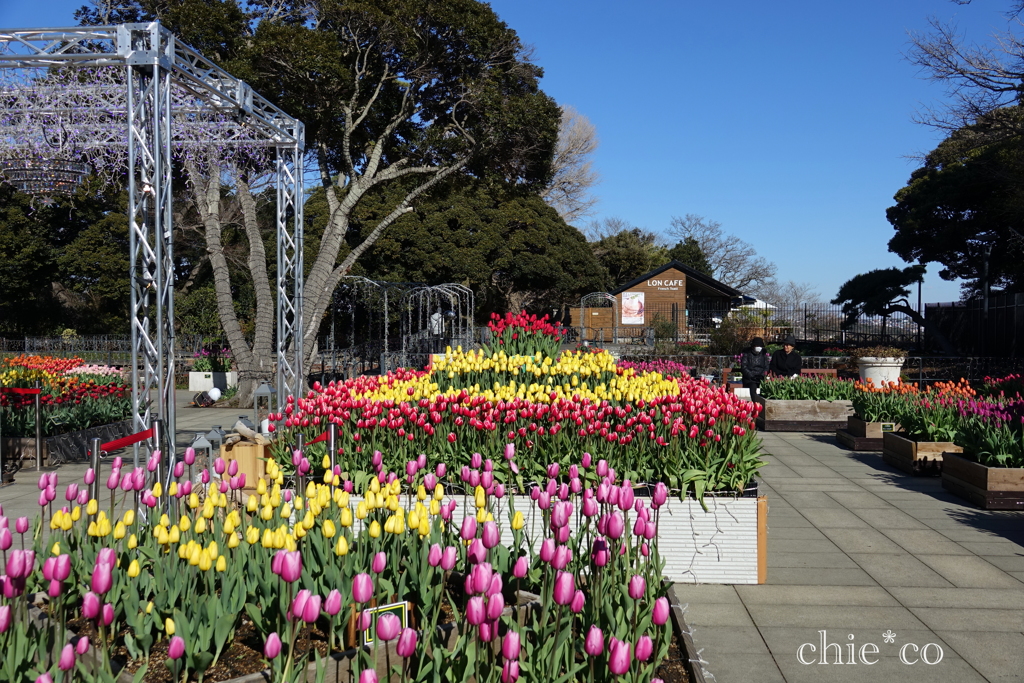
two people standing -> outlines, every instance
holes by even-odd
[[[800,354],[795,351],[796,340],[792,333],[783,341],[783,348],[775,352],[769,359],[764,352],[764,343],[762,338],[758,337],[753,338],[749,347],[741,356],[740,368],[743,388],[749,389],[752,399],[759,391],[760,384],[767,375],[782,377],[792,377],[799,376],[802,366],[802,360]]]

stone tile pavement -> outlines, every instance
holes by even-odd
[[[685,617],[694,630],[693,637],[717,683],[811,683],[891,681],[943,683],[1024,682],[1024,512],[982,511],[944,492],[938,478],[913,478],[884,464],[879,453],[855,453],[838,447],[830,434],[764,433],[764,447],[769,465],[763,469],[762,492],[768,495],[768,582],[757,586],[676,586],[681,601],[690,603]],[[824,637],[827,663],[821,664]]]

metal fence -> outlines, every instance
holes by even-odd
[[[94,363],[118,366],[128,365],[131,360],[131,338],[127,336],[99,335],[89,336],[57,337],[28,337],[21,339],[0,338],[0,356],[7,357],[21,355],[20,354],[65,357],[80,357],[87,363]],[[204,348],[217,346],[227,347],[225,339],[195,335],[177,335],[175,339],[175,354],[178,361],[188,360]]]
[[[960,353],[973,355],[1014,357],[1024,355],[1024,294],[990,295],[987,310],[983,299],[974,299],[964,302],[931,303],[926,305],[926,313],[929,324],[934,323],[938,330],[948,338]]]

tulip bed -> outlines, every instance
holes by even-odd
[[[41,403],[43,415],[42,423],[44,437],[112,423],[131,416],[131,394],[122,372],[109,366],[85,365],[81,358],[62,358],[31,356],[4,359],[0,379],[0,387],[31,388],[38,380],[42,386]],[[12,393],[0,393],[0,434],[7,439],[35,436],[35,423],[34,396]]]
[[[517,445],[516,468],[494,472],[495,480],[521,494],[530,482],[541,481],[550,462],[566,468],[585,451],[606,461],[629,481],[653,484],[661,481],[682,495],[689,491],[699,499],[708,491],[741,492],[762,465],[754,424],[761,407],[701,380],[619,367],[607,352],[566,352],[556,358],[539,353],[524,356],[448,349],[449,354],[426,371],[403,370],[380,377],[362,377],[321,387],[318,383],[305,397],[289,397],[284,411],[270,416],[281,425],[275,456],[287,464],[287,444],[296,443],[297,433],[310,438],[324,431],[331,421],[339,426],[340,462],[344,471],[369,471],[372,453],[383,453],[385,469],[402,469],[411,454],[425,453],[430,460],[462,471],[474,453],[495,453],[507,442]],[[318,458],[312,458],[313,476],[319,475]]]
[[[251,496],[240,492],[245,482],[235,463],[219,461],[193,479],[193,451],[174,467],[168,489],[152,481],[159,453],[143,467],[129,472],[117,458],[106,482],[111,497],[108,508],[71,483],[64,491],[65,506],[57,507],[57,474],[40,477],[41,515],[33,522],[0,518],[0,542],[5,568],[0,601],[0,678],[7,681],[114,681],[110,652],[127,651],[138,680],[202,680],[222,659],[243,627],[259,639],[260,667],[269,666],[274,681],[306,680],[308,659],[323,673],[330,667],[322,652],[344,651],[354,679],[367,683],[393,675],[407,681],[653,681],[673,637],[657,544],[660,508],[667,502],[668,488],[661,484],[643,501],[608,463],[585,455],[565,469],[553,462],[520,511],[488,475],[516,464],[515,446],[508,444],[493,459],[477,456],[470,465],[483,482],[467,495],[450,497],[451,479],[443,463],[430,468],[422,455],[408,462],[404,477],[379,466],[351,480],[329,470],[320,481],[298,482],[301,496],[283,488],[284,472],[273,460]],[[394,643],[382,661],[368,649],[351,649],[351,632]],[[28,620],[26,596],[39,591],[49,596],[47,623]],[[410,602],[415,624],[404,624],[393,614],[373,615],[368,606]],[[510,610],[522,590],[540,596],[534,606]],[[76,620],[88,622],[90,637],[68,636],[67,627]],[[540,518],[538,536],[528,539],[523,516]],[[304,453],[294,453],[301,467],[309,466]],[[513,541],[501,543],[503,526]]]

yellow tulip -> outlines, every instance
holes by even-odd
[[[191,553],[192,547],[189,545],[179,545],[177,554],[179,558],[187,560]]]
[[[152,601],[149,601],[146,606],[145,610],[146,614],[151,614],[154,605]]]
[[[207,548],[210,553],[212,559],[217,559],[219,555],[219,547],[216,541],[211,541]]]
[[[259,478],[257,482],[256,493],[261,496],[267,493],[267,483],[263,478]]]
[[[152,488],[152,492],[154,496],[158,498],[162,496],[163,490],[162,483],[157,481]]]
[[[51,516],[50,525],[50,530],[56,530],[62,528],[62,522],[63,514],[59,509]]]
[[[417,489],[417,495],[416,493],[417,500],[422,501],[426,500],[427,496],[426,490],[424,485],[420,484]]]
[[[261,543],[262,547],[269,549],[274,547],[274,539],[273,532],[268,529],[264,529],[261,539]]]
[[[252,546],[260,540],[260,532],[258,528],[253,526],[249,526],[246,531],[245,537],[247,542]]]
[[[186,515],[182,515],[179,521],[178,525],[181,531],[188,531],[191,524],[190,519]]]
[[[223,526],[223,530],[224,534],[229,535],[233,533],[235,528],[235,524],[231,518],[225,520]]]
[[[337,497],[337,503],[339,507],[349,507],[349,499],[350,495],[347,491],[341,490]]]
[[[325,538],[333,538],[336,533],[336,529],[335,525],[333,521],[329,519],[324,521],[322,528],[322,533]]]
[[[227,545],[229,549],[233,549],[238,547],[240,543],[239,536],[237,533],[231,533],[228,537]]]
[[[126,529],[124,523],[119,521],[114,528],[113,535],[115,540],[120,540],[124,538],[126,534]]]
[[[315,483],[313,481],[309,481],[306,487],[305,492],[305,498],[311,498],[316,496],[317,491]]]
[[[444,488],[441,483],[437,483],[435,486],[433,495],[435,500],[440,501],[444,498]]]
[[[81,509],[79,506],[75,506],[71,512],[71,521],[75,522],[79,521],[81,517]]]
[[[135,534],[131,534],[128,539],[127,545],[128,549],[132,550],[136,548],[138,544],[138,540]]]
[[[246,506],[246,510],[250,513],[253,513],[257,511],[259,504],[259,499],[257,495],[251,494],[248,498]]]
[[[125,526],[130,526],[134,523],[135,519],[135,512],[133,509],[129,509],[124,512],[123,519]]]
[[[387,499],[387,508],[389,511],[394,512],[398,510],[400,506],[399,500],[397,496],[392,496]]]
[[[296,525],[294,531],[295,537],[300,539],[304,537],[308,533],[304,526],[301,523]]]
[[[322,461],[322,466],[324,469],[328,469],[331,465],[329,454],[325,454]]]
[[[485,491],[482,486],[478,485],[475,490],[475,504],[477,508],[484,508],[486,505],[486,495]]]
[[[188,560],[189,564],[193,566],[199,566],[201,559],[201,557],[205,551],[201,549],[198,545],[194,545],[189,555]],[[207,558],[208,560],[208,553]]]
[[[377,508],[377,495],[372,491],[367,491],[364,502],[367,508],[372,509]]]
[[[368,515],[369,507],[365,501],[361,501],[357,506],[356,511],[356,517],[361,520],[365,519]]]
[[[170,617],[165,619],[164,629],[168,636],[174,635],[175,631],[175,626],[174,622]]]
[[[200,502],[197,493],[194,492],[189,495],[188,504],[191,509],[195,509],[199,507]]]
[[[156,529],[156,537],[158,545],[166,545],[170,542],[169,535],[165,527],[159,525]]]
[[[307,531],[312,528],[315,522],[314,517],[312,511],[307,511],[304,516],[301,522],[301,526]]]
[[[375,520],[371,522],[369,529],[369,535],[373,538],[379,538],[381,534],[381,528],[379,523]]]
[[[427,536],[430,531],[430,527],[428,521],[426,517],[421,517],[418,527],[418,531],[421,536]]]
[[[384,532],[393,534],[396,533],[396,527],[397,519],[395,516],[391,516],[385,521],[384,528]]]
[[[140,572],[140,567],[139,563],[137,559],[133,559],[129,566],[127,573],[130,578],[135,578],[139,576]]]
[[[296,539],[293,536],[286,534],[284,538],[285,542],[283,548],[288,551],[292,552],[296,551],[297,547]]]
[[[335,546],[334,551],[337,556],[343,556],[347,555],[349,548],[347,540],[344,535],[340,535],[338,541]]]
[[[92,499],[87,503],[86,511],[88,515],[93,516],[97,514],[98,508],[98,502],[96,499]]]
[[[375,494],[379,493],[381,489],[379,479],[375,477],[370,480],[368,492],[371,492]]]
[[[285,532],[279,529],[273,533],[274,548],[278,549],[283,548],[285,544],[285,539],[286,535]]]
[[[213,567],[213,561],[208,551],[203,549],[200,553],[199,561],[198,565],[201,571],[207,571]]]
[[[429,506],[429,514],[434,517],[440,513],[440,503],[435,499],[431,499]]]
[[[168,488],[168,495],[171,497],[176,497],[178,492],[178,486],[176,481],[172,481]]]
[[[169,533],[169,541],[172,543],[180,543],[180,531],[176,524],[170,528]]]
[[[280,509],[280,517],[283,519],[287,519],[291,516],[292,508],[290,503],[285,503]]]
[[[517,511],[514,515],[512,520],[511,525],[514,530],[521,530],[525,524],[523,515],[521,511]]]
[[[219,556],[216,561],[216,572],[224,572],[226,569],[226,560],[224,556]]]
[[[351,510],[347,507],[342,507],[340,515],[340,523],[342,527],[351,527],[353,522],[353,518]]]
[[[61,550],[60,541],[54,543],[51,549],[51,554],[55,556],[62,555]]]

